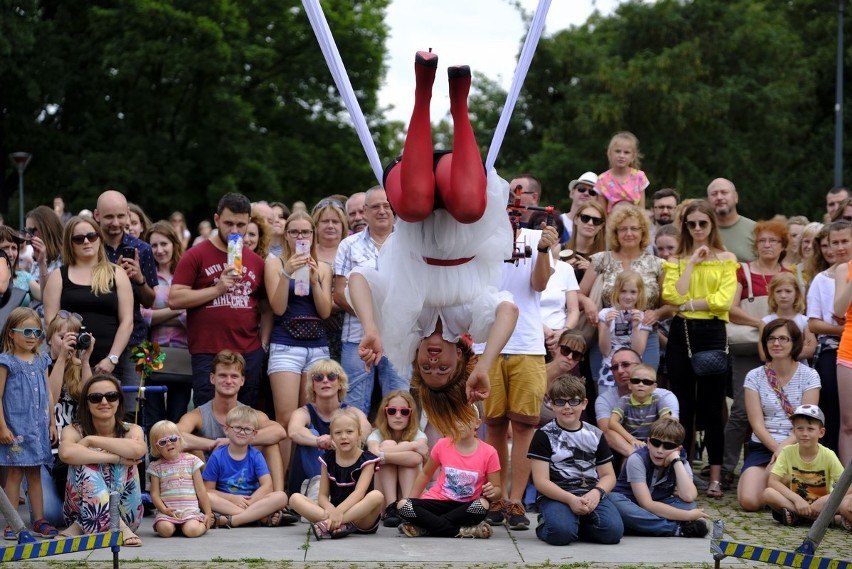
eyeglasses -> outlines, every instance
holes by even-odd
[[[287,232],[288,236],[297,238],[302,237],[307,237],[313,235],[314,231],[311,229],[304,229],[300,230],[292,229],[288,229]]]
[[[565,399],[563,398],[557,398],[555,399],[551,399],[552,406],[557,407],[563,407],[566,405],[573,407],[579,406],[583,401],[582,399],[578,398]]]
[[[694,230],[699,228],[703,229],[707,228],[710,224],[710,220],[706,220],[692,221],[688,220],[686,223],[689,229]]]
[[[654,204],[653,209],[667,210],[671,210],[675,209],[676,206],[668,205],[655,205]]]
[[[767,245],[776,245],[782,242],[780,241],[782,240],[771,238],[764,238],[758,240],[758,244],[762,245],[766,244]]]
[[[171,436],[166,436],[159,439],[156,443],[158,447],[164,447],[168,444],[173,444],[180,440],[180,436],[176,435],[169,435]]]
[[[324,199],[320,201],[313,207],[312,212],[316,212],[319,209],[328,206],[332,206],[342,210],[344,209],[344,204],[337,200],[331,199]]]
[[[100,392],[89,393],[86,397],[87,401],[92,404],[98,404],[105,398],[108,403],[116,403],[121,396],[119,392],[115,391],[111,391],[106,393],[98,393]]]
[[[604,219],[601,217],[593,216],[584,214],[580,214],[579,217],[581,223],[586,224],[592,223],[595,226],[599,226],[604,223]]]
[[[613,371],[619,369],[624,370],[628,370],[634,366],[639,365],[639,362],[623,362],[621,363],[616,363],[612,364],[611,368]]]
[[[640,384],[640,383],[644,385],[649,386],[656,384],[656,380],[646,378],[630,377],[630,383],[636,385]]]
[[[648,440],[651,445],[658,448],[662,447],[663,449],[668,450],[673,450],[681,446],[677,443],[667,441],[663,441],[659,439],[655,438],[649,438]]]
[[[320,373],[316,373],[312,375],[312,380],[317,383],[321,382],[327,378],[331,383],[339,379],[338,373],[332,372],[327,374]]]
[[[599,193],[591,187],[576,185],[575,190],[579,193],[587,193],[591,197],[596,197]]]
[[[402,407],[386,406],[385,411],[388,416],[396,416],[398,412],[402,417],[408,417],[411,413],[411,408],[407,407]]]
[[[570,357],[575,361],[579,362],[583,361],[584,357],[584,353],[573,349],[568,346],[564,345],[559,346],[561,356]]]
[[[87,241],[91,243],[96,243],[99,239],[99,235],[95,232],[90,232],[85,234],[72,235],[70,238],[73,243],[80,245]]]
[[[12,328],[13,331],[18,332],[24,335],[24,337],[29,338],[34,337],[38,339],[44,335],[44,331],[40,328],[29,327],[27,328]]]
[[[391,204],[386,202],[387,203],[383,203],[368,205],[367,208],[373,211],[378,211],[384,209],[384,210],[393,211],[392,208]]]
[[[776,343],[786,344],[792,341],[792,338],[788,336],[768,336],[767,339],[767,344]]]
[[[75,312],[69,312],[65,310],[59,310],[57,313],[57,317],[67,320],[72,318],[78,321],[82,321],[82,316]]]
[[[628,233],[626,232],[639,233],[641,230],[641,228],[637,226],[624,226],[622,227],[618,227],[617,230],[618,233]]]
[[[234,426],[228,425],[228,428],[239,434],[244,435],[251,435],[256,433],[256,429],[252,427]]]

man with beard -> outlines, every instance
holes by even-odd
[[[756,222],[737,213],[738,194],[734,185],[731,181],[723,178],[716,178],[707,187],[707,198],[715,212],[719,233],[723,243],[727,249],[735,254],[739,262],[748,262],[754,260],[753,243],[754,239],[753,230]]]
[[[665,188],[659,190],[653,194],[652,200],[653,206],[653,215],[654,223],[652,231],[654,234],[657,228],[670,224],[674,221],[674,212],[680,200],[677,191],[671,188]]]
[[[348,220],[349,229],[351,234],[359,233],[367,227],[367,222],[365,216],[365,208],[366,192],[356,192],[346,201],[345,208]],[[381,189],[379,185],[370,190]]]

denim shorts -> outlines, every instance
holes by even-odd
[[[268,374],[283,372],[289,372],[297,374],[306,373],[313,364],[321,360],[330,359],[329,346],[310,348],[277,344],[271,344],[269,353]]]

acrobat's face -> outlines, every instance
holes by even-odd
[[[444,386],[454,374],[463,356],[461,351],[456,345],[443,339],[440,331],[436,331],[430,336],[422,340],[418,349],[416,362],[424,383],[431,388],[439,388]]]

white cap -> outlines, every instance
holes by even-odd
[[[806,417],[819,420],[824,426],[825,422],[824,414],[822,411],[817,405],[808,404],[804,405],[799,405],[791,416],[791,420],[797,416]]]

